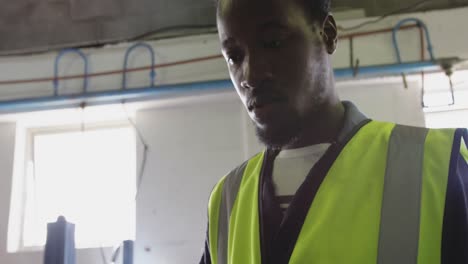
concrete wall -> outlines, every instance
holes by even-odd
[[[145,105],[137,115],[137,124],[149,145],[150,149],[141,192],[137,202],[137,238],[135,251],[136,263],[195,263],[201,254],[206,226],[206,205],[209,192],[217,180],[235,166],[262,148],[257,142],[248,118],[233,91],[210,94],[194,94],[183,98],[161,100],[157,103]],[[376,119],[415,125],[425,125],[424,114],[420,107],[420,83],[418,78],[409,78],[409,87],[405,90],[399,77],[341,82],[337,84],[341,96],[356,103],[364,113]],[[13,264],[41,263],[42,256],[41,252],[6,254],[6,243],[15,136],[15,123],[7,123],[0,126],[0,234],[0,263]],[[427,21],[431,30],[436,54],[450,56],[468,54],[468,36],[458,34],[452,30],[453,24],[460,22],[467,13],[467,9],[418,14]],[[219,47],[215,36],[207,35],[179,40],[167,40],[155,43],[158,63],[209,55],[217,54]],[[40,56],[13,58],[0,58],[0,80],[51,76],[54,54],[45,54]],[[180,66],[158,70],[158,83],[168,83],[227,78],[226,68],[222,59],[193,65]],[[365,40],[356,44],[357,53],[363,64],[389,63],[395,61],[387,34]],[[92,71],[120,69],[126,46],[122,44],[97,50],[85,50],[90,58]],[[50,94],[52,90],[52,83],[1,86],[0,98],[17,98],[21,96],[37,96]],[[91,79],[91,90],[116,89],[120,87],[120,76]],[[404,58],[417,59],[417,43],[412,42],[414,35],[408,32],[401,34]],[[102,263],[98,250],[80,250],[78,254],[78,264]],[[82,64],[72,57],[64,60],[61,69],[61,74],[72,74],[80,72]],[[145,86],[148,82],[148,72],[130,74],[130,87]],[[129,63],[132,67],[148,65],[146,53],[137,51]],[[81,88],[81,80],[62,82],[64,93],[78,92]],[[347,65],[346,44],[341,44],[342,50],[335,55],[335,65],[342,67]],[[19,120],[19,117],[1,117],[4,120]],[[378,27],[386,27],[385,22]]]
[[[146,227],[137,229],[136,263],[195,263],[200,256],[203,245],[203,235],[206,229],[206,220],[208,195],[218,179],[245,159],[243,148],[244,133],[243,129],[240,104],[232,100],[222,102],[213,102],[186,105],[175,108],[143,111],[138,114],[137,122],[151,149],[148,158],[148,164],[138,202],[137,213],[137,226]]]

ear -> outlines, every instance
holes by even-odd
[[[322,28],[321,35],[323,39],[329,54],[333,54],[335,51],[337,46],[338,34],[336,23],[332,14],[328,14],[324,21],[322,25]]]

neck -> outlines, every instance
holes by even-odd
[[[292,149],[305,147],[311,145],[323,143],[331,143],[335,141],[342,127],[344,120],[345,110],[343,105],[340,100],[337,98],[323,106],[320,111],[316,113],[316,115],[312,116],[295,141],[288,145],[283,147],[283,149]]]

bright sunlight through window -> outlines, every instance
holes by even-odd
[[[426,83],[428,84],[425,96],[425,104],[430,107],[425,109],[426,127],[437,128],[459,128],[468,127],[468,71],[465,70],[455,71],[452,77],[455,104],[448,106],[452,101],[447,77],[443,73],[427,75]]]
[[[37,247],[45,244],[47,223],[56,221],[57,217],[61,215],[65,216],[68,221],[76,224],[75,238],[77,248],[85,248],[107,246],[113,246],[124,240],[135,238],[135,203],[136,181],[136,142],[134,132],[130,127],[115,127],[111,128],[80,131],[71,131],[33,134],[32,151],[33,158],[28,164],[26,171],[26,182],[27,194],[24,215],[23,236],[23,247]]]

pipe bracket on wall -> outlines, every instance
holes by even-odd
[[[447,75],[449,83],[449,87],[450,101],[449,100],[448,104],[436,105],[426,105],[425,100],[425,84],[424,77],[422,81],[421,98],[421,102],[422,108],[442,107],[449,106],[454,106],[455,104],[455,94],[454,87],[451,75]]]
[[[122,88],[123,90],[127,89],[127,78],[126,76],[128,64],[128,59],[131,52],[135,49],[139,47],[146,48],[150,53],[151,58],[150,81],[150,87],[153,87],[154,85],[155,80],[156,76],[155,67],[155,54],[153,49],[149,44],[140,42],[136,43],[130,47],[126,50],[123,68]]]
[[[64,49],[60,51],[56,57],[54,67],[54,77],[53,81],[54,87],[54,96],[58,96],[59,94],[59,86],[58,75],[59,63],[62,57],[67,54],[70,53],[74,53],[80,56],[82,59],[84,63],[84,69],[83,88],[83,92],[87,94],[88,84],[88,60],[86,56],[81,50],[77,49]]]
[[[350,68],[354,69],[353,70],[353,77],[355,77],[358,75],[359,71],[359,63],[360,63],[359,59],[354,60],[354,44],[353,37],[351,37],[349,38],[350,60]]]

